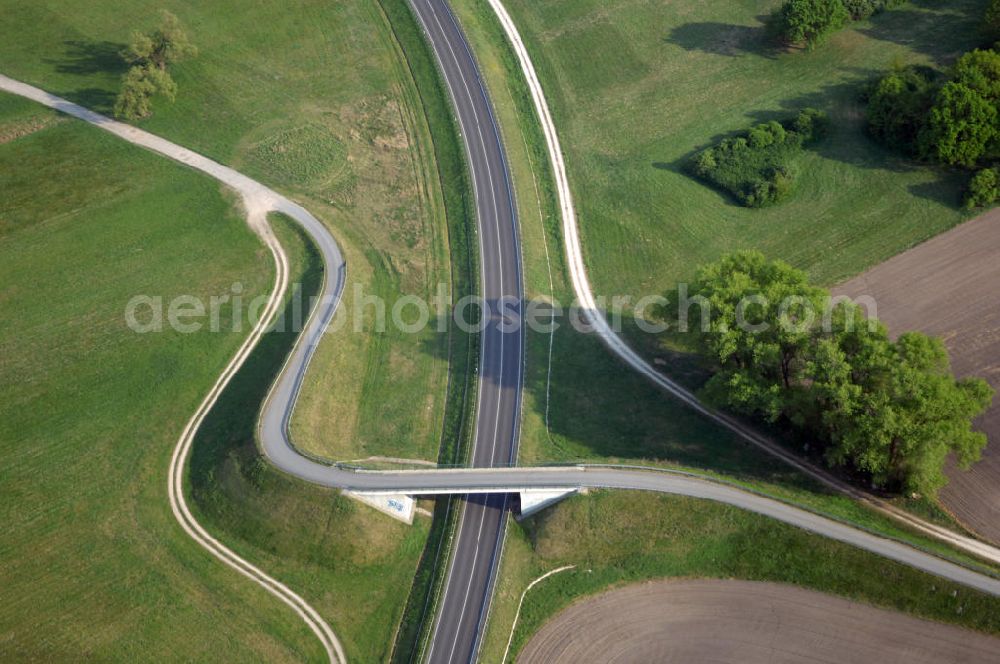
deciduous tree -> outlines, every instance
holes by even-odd
[[[834,383],[844,397],[839,407],[828,412],[830,443],[826,457],[836,465],[848,464],[869,474],[876,485],[932,495],[946,483],[942,467],[951,452],[964,468],[978,459],[986,442],[985,435],[972,430],[970,421],[988,407],[993,395],[990,389],[981,379],[955,380],[951,373],[947,354],[941,341],[912,331],[903,335],[894,343],[878,334],[859,356],[844,355],[853,375],[848,383]]]
[[[868,93],[867,122],[870,133],[886,146],[911,154],[918,153],[918,138],[933,104],[935,88],[926,72],[910,68],[900,68],[890,73],[875,83]]]
[[[738,252],[702,268],[688,290],[692,298],[703,298],[710,305],[709,327],[692,331],[695,342],[720,368],[708,389],[717,401],[742,412],[760,414],[773,421],[785,413],[786,393],[800,384],[805,350],[810,341],[815,316],[822,310],[825,292],[809,285],[805,274],[780,261],[769,262],[759,252]]]
[[[952,81],[943,86],[935,96],[935,101],[920,137],[921,151],[926,157],[939,160],[947,164],[973,167],[986,155],[998,136],[998,113],[996,105],[976,90],[962,82]]]
[[[124,53],[124,57],[129,64],[141,66],[151,65],[161,70],[166,70],[168,66],[185,58],[197,55],[197,48],[192,44],[176,16],[167,10],[161,10],[161,21],[160,26],[148,34],[137,31],[133,32],[130,42]]]
[[[122,85],[114,106],[114,112],[117,117],[133,121],[148,117],[152,111],[152,99],[155,94],[161,94],[173,102],[178,88],[168,70],[168,65],[197,54],[197,49],[191,44],[178,19],[170,12],[162,10],[160,26],[149,34],[134,32],[128,46],[122,54],[124,59],[132,65],[122,80]]]

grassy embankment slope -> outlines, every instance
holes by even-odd
[[[295,196],[331,225],[348,258],[351,281],[390,300],[400,293],[427,294],[439,280],[448,283],[447,240],[436,170],[424,121],[413,101],[415,90],[378,6],[303,2],[291,7],[187,3],[170,7],[185,23],[202,54],[174,70],[181,91],[175,106],[160,102],[145,128],[232,165]],[[405,598],[397,588],[408,587],[427,533],[426,521],[409,530],[329,493],[295,483],[269,470],[257,456],[252,444],[252,415],[292,336],[274,334],[241,373],[197,443],[192,462],[191,487],[199,517],[226,542],[300,591],[332,624],[353,659],[376,660],[386,656]],[[320,349],[294,424],[298,443],[311,452],[343,459],[378,454],[435,459],[440,441],[447,370],[447,335],[373,335],[370,314],[363,332],[329,336]],[[150,26],[160,5],[154,3],[98,4],[81,13],[62,1],[3,7],[11,38],[0,43],[0,70],[102,111],[110,107],[121,69],[115,54],[133,28]],[[273,644],[247,640],[248,629],[232,637],[246,643],[249,658],[271,658],[267,649],[304,648],[311,659],[318,645],[287,609],[219,567],[217,585],[230,584],[290,626]],[[153,461],[137,460],[128,470],[150,480],[141,484],[165,488],[166,454],[196,402],[170,401],[170,417],[143,423],[158,433]],[[117,582],[129,610],[144,611],[151,629],[162,631],[188,609],[179,596],[148,609],[132,583]],[[52,548],[54,560],[128,555],[129,527],[106,525],[116,541],[102,540],[85,548]],[[317,260],[294,231],[282,230],[306,286],[316,283]],[[69,201],[103,170],[89,166],[101,157],[80,154],[76,178],[54,177],[67,185],[61,195]],[[182,350],[170,346],[148,362],[116,360],[143,377],[178,362]],[[136,503],[173,528],[165,497],[153,492]],[[121,614],[95,620],[82,615],[76,633],[118,630]],[[36,569],[24,582],[52,584],[52,602],[61,602],[62,574]],[[244,228],[250,250],[246,264],[260,269],[270,261]],[[205,250],[219,259],[241,248],[222,235]],[[125,658],[138,642],[125,638],[105,645],[111,658]],[[234,655],[210,637],[225,630],[221,625],[205,636],[205,655]],[[18,626],[48,621],[45,605],[18,617]],[[198,366],[207,377],[221,368],[236,339],[214,364],[203,356]],[[147,559],[141,565],[169,585],[169,573]],[[189,282],[196,270],[173,266],[164,270]],[[36,184],[25,179],[19,200],[35,199]],[[103,494],[95,493],[85,509],[103,510]],[[216,569],[204,553],[190,553],[204,569]],[[23,544],[30,549],[41,534],[24,532]],[[208,387],[190,379],[192,399]],[[198,632],[180,625],[178,639]],[[67,410],[82,411],[80,403],[65,401]],[[244,275],[234,272],[220,292]],[[81,518],[80,529],[101,527]],[[43,652],[37,643],[26,646],[28,653]],[[256,615],[237,627],[255,626]],[[59,438],[43,428],[39,437]],[[179,392],[177,385],[157,397]],[[94,297],[116,298],[101,290]],[[191,210],[211,210],[198,202]],[[125,484],[120,474],[108,478]]]

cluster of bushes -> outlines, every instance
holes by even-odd
[[[877,487],[932,495],[947,482],[942,467],[951,452],[965,466],[978,459],[987,439],[971,428],[972,419],[983,412],[992,401],[992,389],[981,379],[956,380],[951,372],[948,357],[941,340],[910,332],[892,342],[882,324],[866,318],[856,303],[844,302],[831,306],[828,292],[810,285],[805,274],[779,261],[770,262],[757,252],[740,252],[703,267],[690,289],[688,312],[664,310],[677,329],[688,334],[699,351],[715,365],[716,371],[704,390],[707,398],[720,406],[790,426],[814,445],[819,445],[827,463],[862,473]]]
[[[852,20],[863,20],[868,18],[885,10],[894,8],[904,4],[905,0],[842,0],[844,7],[848,12]]]
[[[968,206],[988,205],[998,200],[996,196],[990,198],[989,193],[996,190],[996,168],[991,166],[1000,158],[1000,51],[978,49],[961,56],[950,76],[944,77],[927,68],[898,68],[877,81],[866,91],[868,129],[873,136],[888,147],[925,160],[972,170],[982,169],[973,179],[967,199]]]
[[[787,44],[806,44],[810,47],[822,41],[832,33],[840,29],[850,20],[862,20],[882,11],[903,4],[904,0],[786,0],[776,13],[774,19],[776,31]]]
[[[790,194],[793,184],[792,161],[804,145],[820,138],[826,131],[826,116],[815,109],[808,108],[801,111],[794,120],[783,123],[776,121],[760,124],[750,129],[746,134],[723,140],[717,145],[700,152],[692,162],[691,168],[697,176],[730,193],[745,206],[759,208],[779,202]]]

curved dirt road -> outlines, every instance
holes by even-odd
[[[806,661],[827,664],[879,662],[883,664],[1000,664],[1000,639],[792,586],[756,582],[721,580],[673,580],[636,584],[578,601],[549,620],[529,641],[517,659],[520,664],[573,664],[577,662],[603,662],[623,664],[712,662],[718,664],[792,664]]]

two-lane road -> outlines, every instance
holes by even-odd
[[[513,465],[517,447],[523,360],[523,331],[520,322],[523,297],[517,220],[511,181],[496,120],[471,50],[445,0],[411,0],[411,4],[437,57],[444,80],[448,86],[467,153],[467,161],[475,192],[480,247],[481,295],[491,310],[481,334],[480,378],[471,464],[477,467]],[[428,661],[434,664],[466,663],[475,659],[504,534],[507,497],[503,494],[475,494],[467,497],[462,510],[445,588],[431,643]]]

